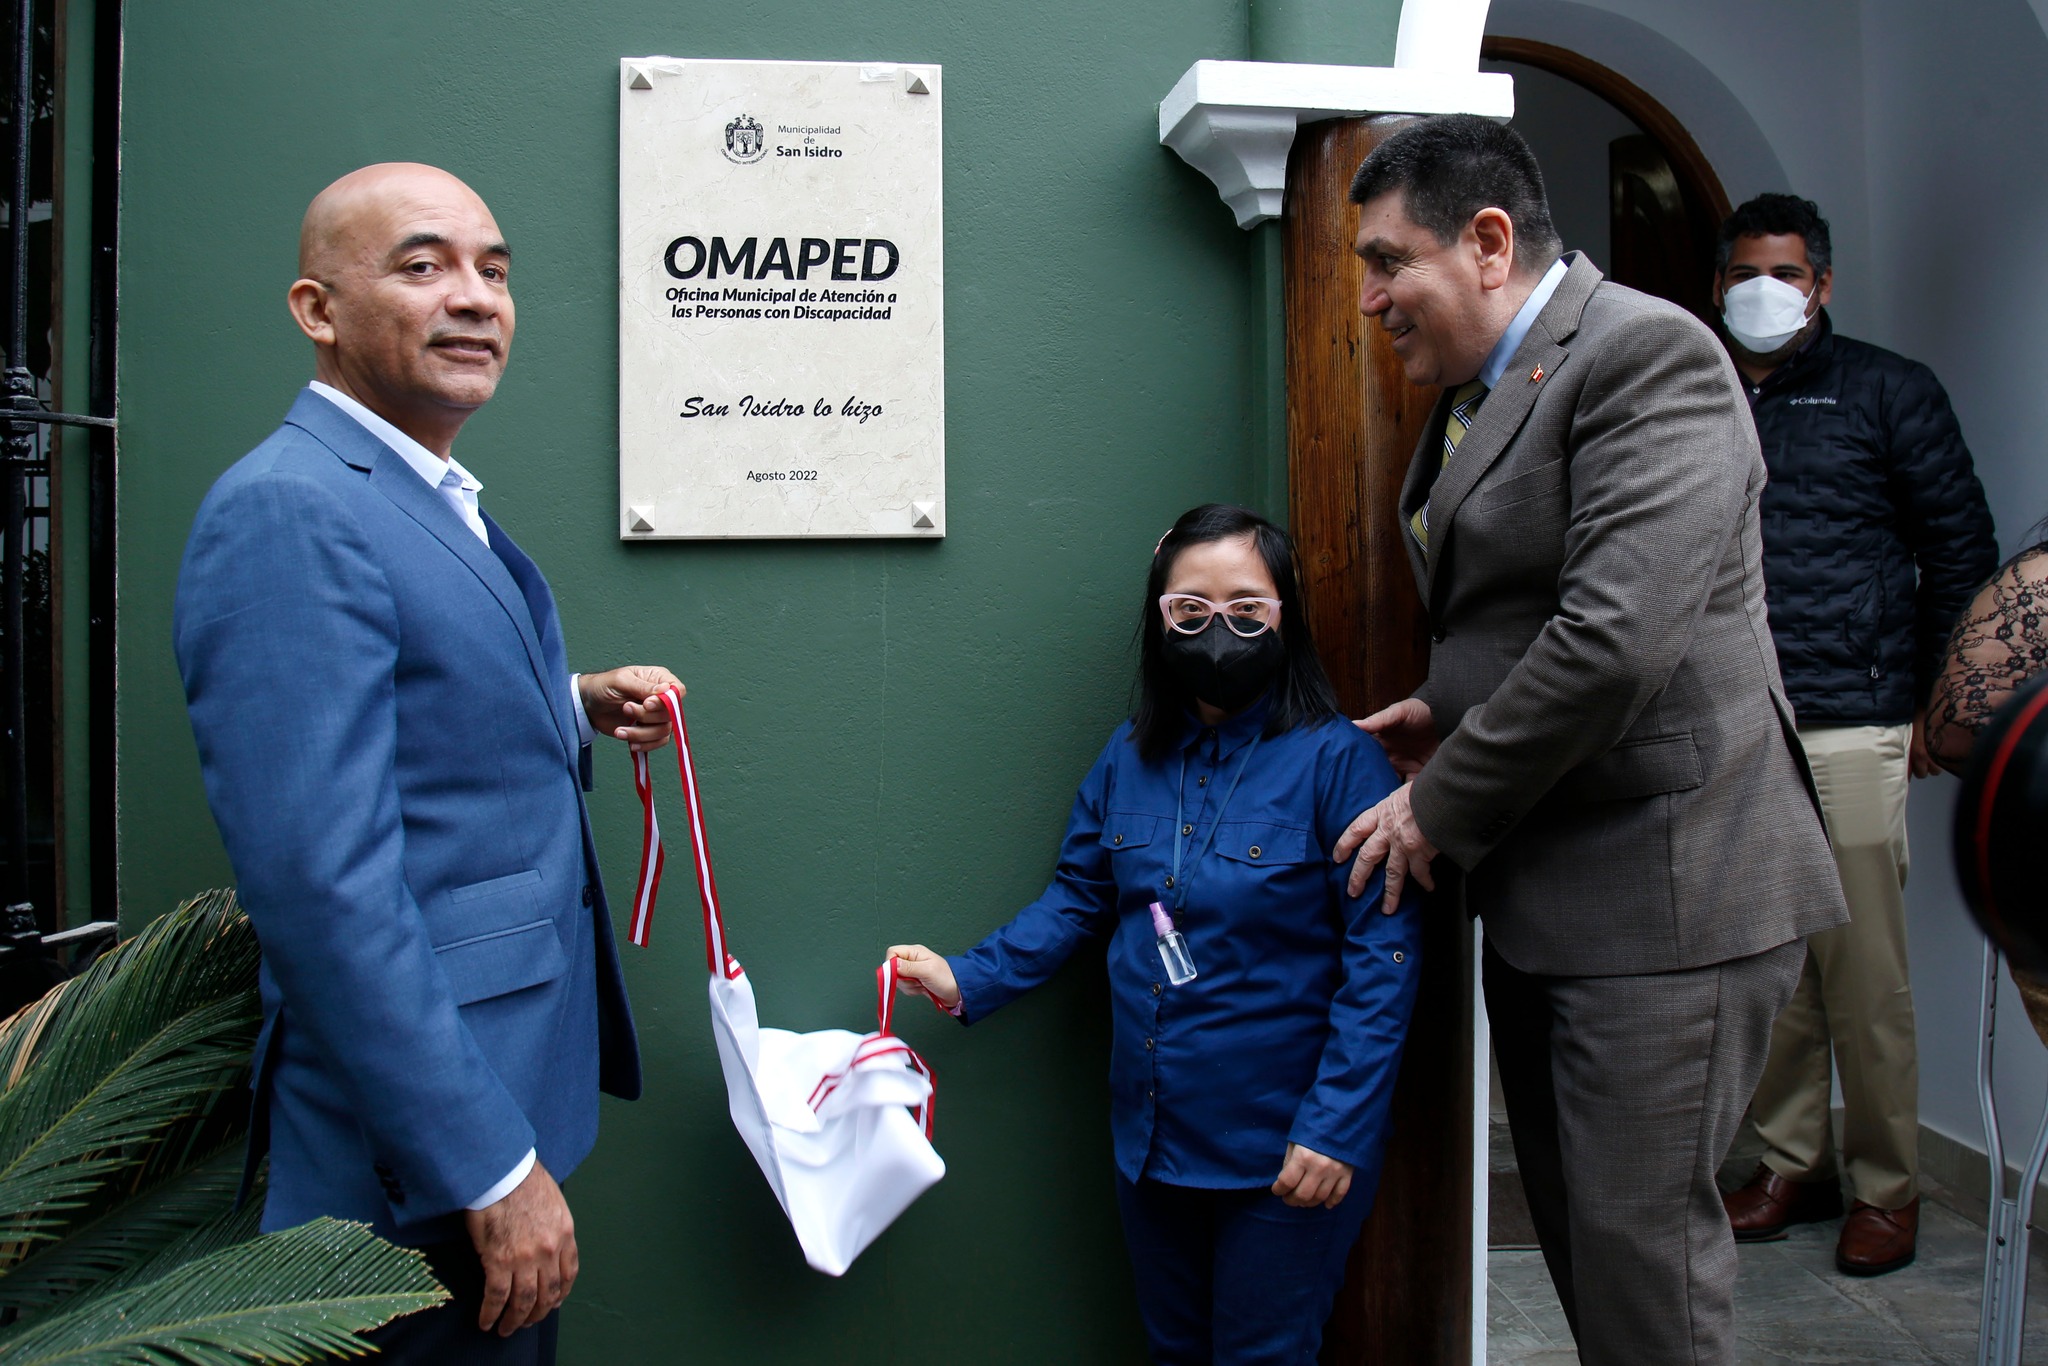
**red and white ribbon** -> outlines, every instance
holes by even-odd
[[[932,1138],[936,1088],[936,1075],[915,1049],[892,1032],[893,1009],[898,971],[897,960],[891,956],[875,972],[878,992],[878,1031],[863,1038],[845,1068],[826,1074],[814,1089],[809,1102],[814,1111],[820,1109],[826,1100],[856,1069],[874,1060],[895,1055],[904,1055],[910,1067],[925,1078],[930,1089],[926,1099],[918,1108],[917,1119],[927,1139]]]
[[[660,693],[673,725],[680,779],[685,799],[702,912],[708,970],[732,980],[744,975],[740,963],[729,953],[709,852],[695,767],[684,717],[680,690],[671,686]],[[928,1139],[932,1133],[936,1080],[931,1068],[912,1047],[892,1033],[898,966],[893,956],[876,969],[878,1031],[864,1038],[846,1067],[823,1077],[809,1100],[814,1110],[857,1068],[879,1058],[900,1054],[931,1086],[930,1094],[918,1109],[918,1120]],[[644,752],[632,755],[635,786],[643,807],[643,844],[629,930],[630,942],[646,948],[664,864],[664,848],[656,815],[650,764]]]
[[[673,725],[680,781],[685,798],[702,912],[708,970],[735,980],[744,969],[728,951],[704,825],[702,807],[679,689],[670,687],[660,693]],[[664,862],[664,850],[655,809],[650,767],[645,753],[633,754],[635,786],[643,805],[643,847],[629,930],[630,942],[644,948],[650,941],[652,920]]]

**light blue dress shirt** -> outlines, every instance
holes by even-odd
[[[1550,266],[1485,360],[1477,376],[1490,392],[1497,387],[1504,372],[1538,316],[1568,272],[1567,260],[1560,259]]]

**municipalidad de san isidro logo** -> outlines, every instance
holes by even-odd
[[[765,133],[761,124],[750,115],[742,114],[725,125],[723,153],[729,161],[739,164],[751,164],[759,161],[766,154]]]

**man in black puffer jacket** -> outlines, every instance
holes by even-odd
[[[1837,1243],[1837,1266],[1848,1274],[1879,1275],[1912,1261],[1917,1235],[1917,1066],[1902,894],[1907,870],[1905,802],[1908,779],[1935,772],[1923,742],[1924,709],[1951,624],[1998,562],[1992,520],[1947,395],[1927,366],[1835,334],[1823,308],[1832,292],[1829,228],[1810,200],[1767,193],[1740,206],[1720,230],[1714,293],[1731,357],[1744,378],[1770,478],[1762,498],[1765,593],[1780,665],[1822,800],[1852,923],[1811,937],[1801,985],[1774,1027],[1769,1059],[1750,1111],[1767,1151],[1752,1180],[1725,1200],[1738,1241],[1780,1238],[1788,1225],[1840,1216],[1842,1176],[1855,1200]],[[1844,1135],[1838,1160],[1830,1120],[1830,1046],[1845,1101]]]

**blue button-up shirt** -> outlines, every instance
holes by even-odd
[[[1355,1198],[1375,1190],[1399,1059],[1417,987],[1418,910],[1410,894],[1392,916],[1381,914],[1382,873],[1355,899],[1344,894],[1349,865],[1333,863],[1329,853],[1352,818],[1393,791],[1398,779],[1377,741],[1340,719],[1258,740],[1267,714],[1262,703],[1212,729],[1190,718],[1178,743],[1157,763],[1142,759],[1126,724],[1116,731],[1080,787],[1054,879],[1041,897],[968,953],[949,959],[962,992],[964,1021],[976,1021],[1049,978],[1084,940],[1107,936],[1114,1019],[1110,1074],[1116,1162],[1124,1177],[1206,1188],[1253,1188],[1276,1178],[1289,1140],[1354,1165]],[[1182,986],[1168,984],[1148,908],[1155,899],[1173,905],[1176,890],[1186,893],[1177,917],[1199,975]],[[1174,876],[1175,830],[1182,828],[1181,872]]]

